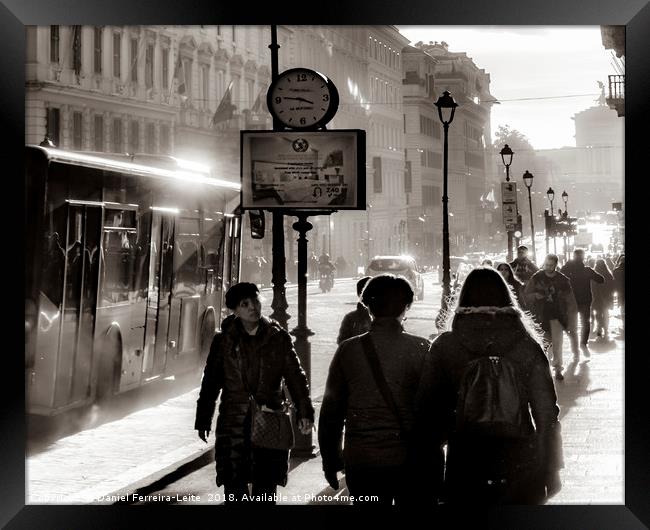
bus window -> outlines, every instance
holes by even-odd
[[[201,280],[199,272],[199,220],[195,218],[181,218],[177,219],[176,228],[176,242],[174,256],[174,266],[175,290],[177,294],[195,294]]]
[[[201,265],[208,271],[212,271],[207,274],[207,285],[206,287],[208,294],[221,289],[220,272],[223,266],[223,254],[225,231],[225,217],[221,214],[214,213],[209,216],[204,218],[204,229],[202,235],[202,242],[204,253],[204,263]]]
[[[107,209],[105,213],[103,239],[103,276],[101,302],[103,306],[129,301],[129,293],[135,288],[135,271],[137,248],[136,212],[132,210],[121,210]]]

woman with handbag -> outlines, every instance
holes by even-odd
[[[427,435],[435,451],[447,445],[443,501],[448,503],[487,504],[540,504],[560,489],[559,469],[563,466],[558,404],[548,360],[543,352],[540,335],[531,319],[518,307],[511,291],[500,274],[492,268],[483,267],[473,270],[467,277],[459,295],[450,330],[439,335],[432,344],[424,371],[424,395],[419,398],[423,413],[429,418]]]
[[[293,434],[282,385],[283,379],[296,406],[297,426],[303,434],[308,434],[313,427],[314,411],[310,398],[308,382],[288,333],[276,322],[261,315],[261,302],[256,284],[242,282],[231,287],[226,294],[226,306],[234,312],[222,322],[221,331],[214,337],[206,363],[197,406],[195,426],[201,439],[206,442],[210,432],[217,398],[221,391],[221,399],[217,421],[215,453],[218,486],[223,485],[226,503],[249,500],[274,503],[278,485],[286,486],[288,475],[289,451],[293,445]]]

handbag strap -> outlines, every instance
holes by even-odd
[[[400,415],[392,394],[386,380],[383,372],[381,368],[377,354],[369,333],[365,333],[361,338],[362,346],[371,369],[376,383],[386,403],[393,413],[399,424],[402,435],[406,432],[401,415]]]

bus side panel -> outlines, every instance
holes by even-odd
[[[45,408],[50,409],[53,405],[53,399],[56,380],[56,366],[60,328],[60,312],[58,307],[54,304],[41,292],[39,299],[39,306],[38,323],[35,335],[35,356],[33,366],[29,371],[27,391],[28,401],[28,413],[35,413],[40,409]]]

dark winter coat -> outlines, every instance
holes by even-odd
[[[240,354],[241,335],[245,332],[239,319],[232,316],[224,320],[221,332],[214,337],[206,363],[196,411],[195,430],[211,430],[216,401],[221,391],[221,398],[216,428],[215,458],[217,467],[217,485],[257,481],[286,485],[288,470],[288,451],[261,449],[250,450],[250,408],[249,395],[245,388],[238,358]],[[259,377],[256,388],[252,388],[257,403],[275,409],[280,408],[283,400],[281,383],[284,378],[292,399],[296,406],[297,418],[314,419],[314,412],[309,395],[309,386],[289,334],[275,321],[262,317],[254,342],[255,354],[259,356]]]
[[[337,340],[337,345],[347,339],[369,331],[371,324],[371,318],[367,308],[362,303],[357,303],[357,309],[346,314],[343,319],[340,328]]]
[[[591,305],[592,299],[591,282],[593,281],[600,284],[604,283],[604,277],[591,268],[586,266],[582,263],[574,260],[571,260],[562,267],[561,272],[570,279],[576,302],[579,305]]]
[[[535,263],[528,258],[515,258],[510,264],[516,276],[521,282],[526,283],[539,269]]]
[[[526,304],[527,310],[531,312],[535,319],[542,327],[546,331],[550,331],[550,327],[547,308],[549,294],[557,301],[559,314],[557,315],[557,319],[566,331],[574,327],[577,311],[577,307],[570,280],[560,272],[556,271],[554,285],[557,287],[558,293],[550,293],[547,287],[548,279],[543,269],[534,274],[524,288],[524,297]],[[543,299],[537,299],[536,294],[544,295]]]
[[[385,401],[377,385],[362,346],[362,338],[366,334],[345,340],[338,348],[331,363],[319,420],[319,441],[324,471],[354,468],[375,468],[383,466],[403,466],[410,456],[409,435],[401,435],[399,422]],[[415,397],[429,343],[426,339],[405,332],[395,318],[377,318],[372,323],[369,334],[375,347],[380,364],[407,432],[412,432],[415,425]],[[344,425],[345,429],[344,455],[340,451]]]
[[[429,435],[435,448],[448,444],[445,477],[445,489],[448,501],[486,502],[487,499],[470,498],[472,494],[481,491],[481,487],[501,471],[508,481],[505,498],[535,499],[540,500],[547,478],[563,466],[559,417],[559,408],[548,361],[540,345],[530,337],[513,308],[460,308],[453,322],[452,331],[441,334],[432,344],[423,375],[424,398],[419,401],[429,416]],[[484,438],[476,439],[476,435],[458,434],[455,429],[456,421],[455,412],[460,384],[465,368],[470,361],[484,355],[498,355],[506,357],[515,365],[520,384],[521,409],[525,419],[526,436],[512,440]]]

